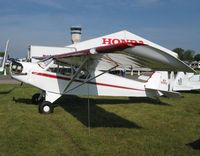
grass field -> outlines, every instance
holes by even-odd
[[[161,103],[158,103],[144,99],[140,99],[134,98],[130,100],[126,98],[98,98],[90,97],[89,101],[90,109],[90,123],[88,123],[88,98],[64,97],[57,101],[58,106],[55,109],[53,114],[47,115],[39,115],[37,106],[31,103],[31,96],[39,90],[28,85],[21,86],[15,85],[1,85],[0,87],[0,156],[12,155],[21,156],[25,155],[28,156],[36,155],[40,156],[47,155],[68,155],[92,155],[137,155],[141,156],[146,155],[158,155],[183,156],[200,155],[200,93],[183,93],[184,98],[174,99],[161,98]]]

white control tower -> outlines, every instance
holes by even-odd
[[[81,41],[81,32],[82,28],[79,26],[73,26],[69,29],[71,29],[71,40],[73,44],[75,44]]]

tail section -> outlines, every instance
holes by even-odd
[[[170,83],[168,77],[168,72],[162,72],[156,71],[149,79],[146,83],[145,88],[147,96],[152,97],[150,98],[155,98],[159,96],[163,96],[175,98],[173,97],[180,97],[180,93],[170,91]]]

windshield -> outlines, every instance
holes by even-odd
[[[48,59],[44,61],[39,62],[38,65],[42,68],[44,69],[45,68],[52,62],[52,58],[50,59]]]

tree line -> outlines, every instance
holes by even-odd
[[[200,61],[200,53],[195,54],[197,53],[196,52],[192,50],[185,50],[181,48],[175,48],[173,51],[177,53],[180,60],[191,62],[194,61]]]

